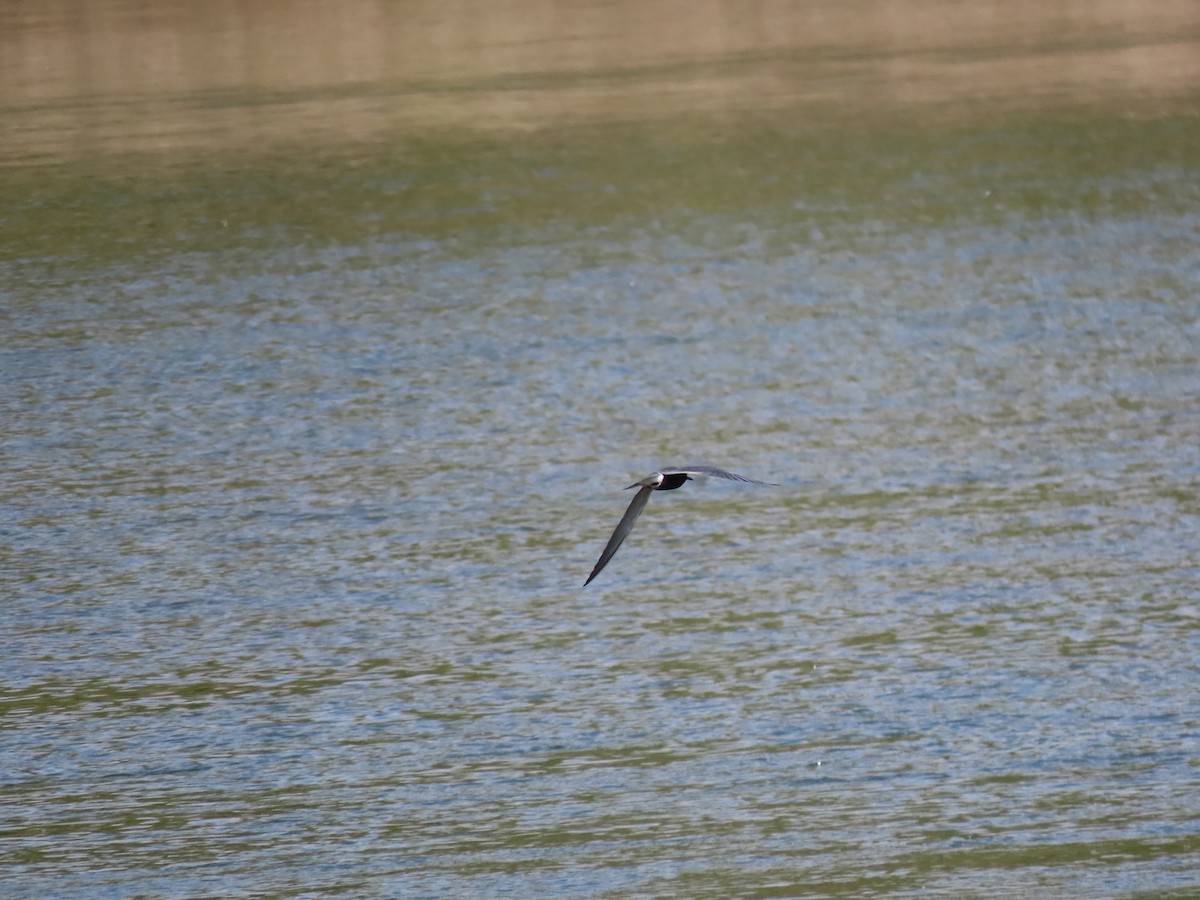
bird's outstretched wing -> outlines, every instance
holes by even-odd
[[[652,486],[643,486],[638,490],[603,551],[599,559],[584,585],[585,586],[597,576],[615,554],[632,529],[634,524],[646,505],[653,490]]]
[[[773,483],[763,482],[733,473],[716,467],[700,465],[694,465],[677,468],[661,469],[660,473],[666,475],[674,474],[697,475],[721,478],[739,482],[772,486],[779,486]]]

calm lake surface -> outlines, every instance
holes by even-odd
[[[775,896],[1186,897],[1200,892],[1200,14],[1193,3],[907,4],[433,3],[162,4],[18,5],[0,14],[0,422],[0,894],[6,897],[771,897]],[[663,465],[719,464],[779,487],[701,481],[655,497],[620,552],[587,590],[580,588],[631,496],[621,488]]]

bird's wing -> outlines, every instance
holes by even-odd
[[[660,470],[661,474],[667,475],[672,474],[698,475],[716,477],[739,482],[773,486],[779,486],[773,483],[763,482],[733,473],[716,467],[699,465]]]
[[[597,576],[615,554],[632,529],[634,524],[646,505],[653,490],[651,486],[643,486],[637,492],[609,540],[593,570],[585,582],[585,586]]]

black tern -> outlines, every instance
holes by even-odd
[[[715,467],[698,465],[686,467],[661,469],[627,487],[626,490],[640,487],[608,542],[594,568],[584,584],[585,588],[600,573],[615,554],[632,529],[634,524],[646,505],[652,491],[662,491],[678,489],[693,476],[708,476],[746,483],[771,486],[777,485],[752,479]]]

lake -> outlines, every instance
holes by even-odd
[[[1200,891],[1200,16],[1194,3],[727,3],[615,2],[188,4],[21,4],[0,13],[0,417],[0,799],[0,893],[13,897],[863,897],[1185,897]],[[602,575],[581,587],[632,496],[621,489],[661,466],[718,465],[777,487],[704,479],[657,495]]]

